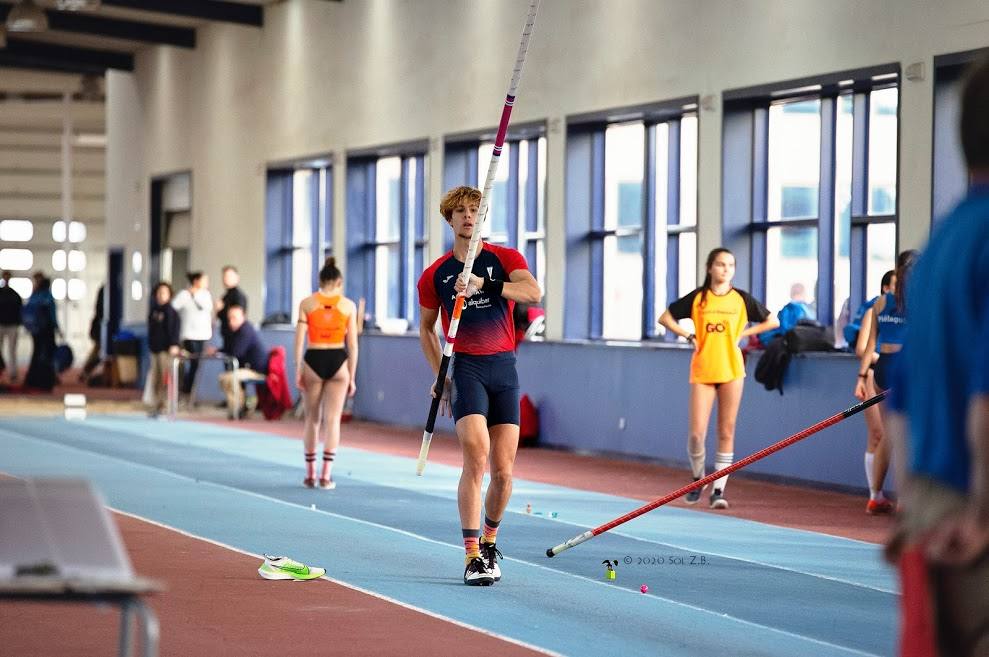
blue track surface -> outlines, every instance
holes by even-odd
[[[641,505],[640,501],[517,479],[510,511],[498,542],[506,556],[503,582],[481,590],[462,585],[462,548],[455,497],[458,469],[432,463],[422,479],[414,475],[414,460],[343,447],[338,451],[335,492],[301,488],[300,443],[280,437],[207,424],[98,417],[81,423],[29,418],[0,420],[0,471],[20,476],[82,476],[93,480],[115,508],[254,553],[284,554],[325,568],[331,577],[543,649],[569,655],[815,655],[884,655],[893,653],[897,596],[892,573],[881,563],[877,545],[675,508],[662,508],[550,560],[545,549]],[[603,559],[619,560],[617,581],[605,581]],[[638,593],[641,583],[649,584],[649,595]]]

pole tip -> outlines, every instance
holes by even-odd
[[[546,550],[546,556],[550,558],[554,557],[555,555],[553,548],[550,548]]]

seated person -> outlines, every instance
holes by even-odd
[[[790,300],[777,314],[780,326],[758,335],[762,344],[766,345],[774,338],[783,335],[789,330],[796,326],[801,319],[815,319],[815,313],[806,300],[806,288],[802,283],[796,282],[791,287]]]
[[[237,358],[240,367],[236,370],[219,374],[219,383],[227,399],[228,417],[232,419],[237,416],[243,405],[243,394],[242,383],[246,381],[265,381],[268,361],[268,351],[264,348],[254,327],[246,320],[243,307],[235,304],[229,306],[227,313],[229,329],[228,355]]]

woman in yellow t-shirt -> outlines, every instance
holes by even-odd
[[[659,319],[660,324],[673,333],[690,341],[696,347],[691,361],[688,452],[694,481],[705,475],[705,441],[714,399],[718,399],[718,447],[715,457],[715,472],[732,464],[735,424],[742,394],[745,372],[742,354],[738,344],[742,338],[775,328],[780,324],[761,303],[745,292],[732,287],[731,282],[735,272],[735,258],[727,248],[716,248],[709,253],[706,263],[706,275],[703,285],[671,304]],[[727,509],[729,505],[724,495],[726,476],[716,480],[709,501],[712,509]],[[692,319],[696,333],[689,333],[678,324],[678,319]],[[684,500],[690,504],[696,503],[701,496],[701,488],[687,494]]]

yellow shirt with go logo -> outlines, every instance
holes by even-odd
[[[704,288],[698,288],[668,306],[670,313],[677,321],[688,318],[694,322],[697,346],[691,362],[690,382],[708,384],[725,383],[745,376],[744,362],[738,343],[741,333],[749,322],[762,322],[771,314],[764,305],[746,292],[733,288],[723,295],[717,295],[709,290],[703,295]]]

